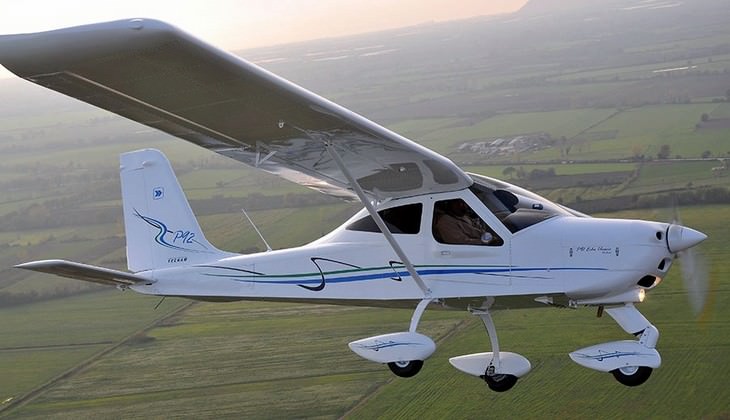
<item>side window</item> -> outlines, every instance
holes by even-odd
[[[415,203],[402,206],[381,210],[378,213],[385,223],[390,231],[395,234],[418,234],[420,230],[422,211],[422,203]],[[370,232],[380,232],[380,230],[370,215],[352,223],[345,228],[348,230]]]
[[[434,212],[432,224],[432,230],[434,238],[440,243],[449,244],[501,246],[504,242],[469,206],[466,202],[461,199],[446,200],[438,201],[434,204]]]

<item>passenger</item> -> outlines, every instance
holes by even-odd
[[[494,235],[481,226],[479,222],[469,216],[470,210],[469,206],[462,199],[454,199],[442,202],[436,204],[444,211],[438,218],[434,227],[435,236],[439,242],[450,244],[464,244],[483,245],[488,244],[494,239]]]

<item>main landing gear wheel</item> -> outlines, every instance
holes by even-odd
[[[406,361],[392,362],[388,363],[388,366],[392,372],[396,375],[400,377],[407,378],[415,376],[421,369],[423,365],[423,360],[412,360],[410,361]]]
[[[630,366],[617,369],[611,371],[616,380],[622,384],[631,387],[643,384],[650,376],[653,369],[645,366]]]
[[[504,392],[510,390],[516,383],[518,379],[516,376],[507,374],[496,374],[498,375],[487,376],[486,374],[483,378],[491,390],[497,392]]]

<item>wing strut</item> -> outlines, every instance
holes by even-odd
[[[420,289],[422,290],[426,298],[431,298],[431,292],[414,267],[376,210],[371,202],[367,197],[361,187],[353,177],[344,164],[340,156],[335,149],[331,142],[327,142],[326,147],[328,152],[336,163],[340,170],[347,179],[349,184],[355,192],[380,230],[384,235],[390,245]]]

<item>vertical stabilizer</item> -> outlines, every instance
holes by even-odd
[[[153,149],[144,149],[120,155],[120,171],[127,250],[128,268],[134,272],[207,262],[233,255],[219,250],[212,246],[204,236],[196,219],[167,159],[160,151]]]

